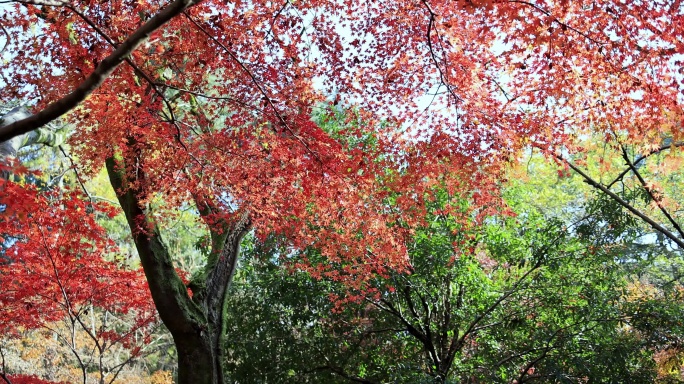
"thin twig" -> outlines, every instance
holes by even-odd
[[[426,35],[427,43],[431,58],[435,65],[438,71],[440,78],[440,82],[445,85],[449,94],[454,98],[457,103],[463,100],[456,94],[453,90],[447,75],[442,69],[440,65],[433,46],[432,41],[432,32],[434,25],[436,15],[435,13],[427,1],[428,0],[421,0],[427,9],[429,16],[429,21],[427,30]]]
[[[0,24],[0,28],[4,33],[7,39],[6,43],[0,51],[0,54],[2,54],[5,50],[9,44],[11,40],[11,37],[9,33],[5,27],[3,26],[5,25]]]
[[[79,173],[71,156],[67,153],[62,145],[57,146],[61,152],[69,161],[71,165],[71,168],[74,172],[77,180],[82,189],[91,202],[92,203],[93,203],[93,199],[86,187]]]

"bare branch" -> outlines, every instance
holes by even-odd
[[[0,23],[0,28],[3,32],[5,35],[7,40],[2,49],[0,49],[0,54],[2,54],[5,50],[9,44],[11,40],[11,37],[9,33],[5,27],[1,24]]]
[[[646,154],[639,157],[632,162],[635,167],[637,165],[647,158],[653,155],[658,154],[661,152],[674,147],[679,147],[684,146],[684,142],[677,142],[672,144],[664,145],[660,146],[662,147],[657,148]],[[607,188],[611,188],[614,184],[621,180],[632,168],[627,168],[618,175],[612,182],[607,185]]]
[[[73,159],[69,153],[67,153],[63,146],[59,145],[58,147],[61,153],[69,160],[72,170],[73,170],[77,180],[82,189],[85,194],[89,199],[92,204],[93,202],[93,198],[86,187],[84,182],[75,164]]]
[[[662,203],[662,198],[656,195],[656,193],[647,183],[637,168],[632,162],[629,157],[625,148],[620,144],[622,152],[622,156],[633,173],[637,178],[644,189],[650,197],[656,204],[663,214],[673,226],[681,238],[684,238],[684,233],[679,225],[669,213]]]
[[[676,236],[676,235],[637,209],[629,203],[611,191],[605,186],[595,180],[569,161],[561,156],[557,155],[555,157],[566,164],[575,172],[581,176],[588,184],[604,193],[625,208],[645,222],[649,224],[652,228],[661,233],[678,245],[680,249],[684,250],[684,241]]]
[[[428,11],[429,19],[426,35],[426,41],[431,59],[439,73],[440,81],[446,88],[448,93],[452,96],[457,103],[463,100],[454,92],[454,91],[447,74],[441,67],[432,43],[432,31],[436,29],[435,22],[437,14],[433,10],[432,8],[426,0],[421,0],[421,1]]]

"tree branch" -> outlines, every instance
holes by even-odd
[[[684,250],[684,241],[664,227],[656,222],[611,191],[606,187],[589,176],[576,166],[566,159],[559,155],[554,156],[566,164],[575,172],[581,176],[591,186],[601,191],[625,208],[645,222],[649,224],[652,228],[661,233],[678,245],[680,249]]]
[[[662,204],[662,199],[656,195],[652,189],[648,185],[645,180],[636,167],[629,158],[626,150],[621,144],[622,156],[633,173],[637,178],[644,189],[650,197],[656,204],[663,214],[673,226],[681,238],[684,238],[684,233],[679,225],[669,213],[666,208]]]
[[[0,142],[4,142],[17,136],[34,130],[54,120],[73,109],[103,83],[110,74],[138,47],[155,31],[188,8],[202,0],[175,0],[163,9],[134,32],[108,56],[102,60],[92,73],[73,91],[60,99],[53,102],[39,112],[26,118],[0,128]]]
[[[635,166],[650,156],[654,155],[671,148],[684,146],[684,142],[677,142],[670,144],[666,145],[662,145],[662,146],[651,151],[645,155],[639,157],[633,161],[633,165]],[[614,184],[621,180],[632,168],[627,168],[618,175],[612,182],[607,185],[607,188],[611,188]]]
[[[462,101],[461,97],[457,95],[454,91],[447,74],[441,67],[432,43],[432,31],[436,29],[435,23],[437,15],[427,1],[428,0],[421,0],[421,1],[428,11],[429,19],[426,35],[426,41],[431,60],[432,60],[438,72],[440,78],[440,82],[446,87],[447,91],[454,99],[456,103]]]
[[[418,329],[409,322],[388,300],[382,299],[380,300],[384,305],[374,301],[368,300],[371,304],[391,315],[396,317],[406,328],[407,332],[417,338],[419,341],[425,345],[428,341],[422,331]]]
[[[206,318],[199,307],[190,299],[185,286],[176,272],[168,250],[162,240],[158,227],[153,224],[151,228],[141,228],[149,218],[141,201],[134,190],[130,189],[130,182],[122,165],[117,163],[114,157],[106,159],[106,166],[110,180],[128,222],[154,302],[161,319],[173,335],[195,333],[196,329],[206,323]]]
[[[35,130],[28,133],[16,136],[9,140],[0,143],[0,158],[4,158],[8,156],[16,156],[17,151],[24,147],[35,144],[42,144],[53,147],[60,146],[66,139],[68,128],[64,127],[57,130],[53,130],[46,127]],[[23,107],[18,107],[12,109],[0,118],[0,130],[16,122],[31,117],[29,111]]]

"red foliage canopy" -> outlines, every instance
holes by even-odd
[[[3,235],[4,248],[0,268],[0,331],[6,336],[12,336],[20,330],[44,328],[51,329],[53,322],[67,318],[75,322],[84,321],[82,315],[96,308],[118,315],[130,313],[135,321],[128,327],[119,327],[117,333],[104,325],[92,328],[81,323],[83,329],[92,329],[90,337],[99,340],[103,349],[112,344],[120,343],[129,348],[135,348],[135,332],[142,330],[145,335],[157,318],[142,271],[122,269],[116,262],[104,260],[106,255],[111,259],[118,249],[95,219],[94,209],[101,213],[112,214],[112,209],[102,206],[96,207],[73,192],[47,192],[39,193],[32,187],[4,180],[0,185],[3,193],[0,199],[5,220],[0,221],[0,231]]]
[[[22,1],[0,18],[10,37],[11,62],[3,74],[6,84],[1,98],[34,100],[36,112],[53,103],[78,86],[85,100],[68,118],[79,126],[72,140],[85,166],[94,170],[117,151],[126,161],[126,172],[136,178],[133,187],[143,200],[161,193],[169,204],[185,202],[190,196],[221,200],[225,210],[248,209],[261,234],[275,231],[287,234],[296,247],[315,243],[330,260],[350,265],[347,272],[362,279],[369,272],[405,264],[402,236],[423,217],[423,199],[436,184],[473,198],[478,213],[498,204],[493,197],[501,166],[528,145],[553,153],[562,150],[575,151],[574,138],[590,131],[618,130],[645,147],[656,145],[661,132],[681,139],[682,107],[682,68],[684,11],[680,1],[456,1],[434,0],[382,2],[330,0],[296,1],[175,1],[170,5],[157,1],[34,1]],[[376,141],[367,147],[344,145],[311,121],[311,113],[328,95],[360,114],[364,127],[351,126],[341,134],[353,142],[372,130]],[[116,68],[97,89],[92,74],[105,75]],[[152,23],[157,26],[146,41],[141,30],[149,31]],[[143,42],[129,57],[122,53]],[[398,227],[396,214],[408,225]]]

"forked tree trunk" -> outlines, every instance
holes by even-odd
[[[188,290],[175,271],[170,255],[152,218],[148,213],[136,191],[129,188],[130,182],[122,162],[110,157],[106,163],[110,179],[130,227],[150,289],[156,307],[162,321],[172,334],[178,355],[178,384],[224,384],[223,336],[225,332],[225,310],[227,290],[235,270],[241,241],[252,226],[249,216],[245,211],[231,223],[225,223],[224,227],[211,232],[212,249],[203,273],[191,281],[193,297],[188,296]],[[207,205],[198,207],[203,215],[210,214],[213,208]],[[137,172],[138,181],[145,176],[143,172]]]

